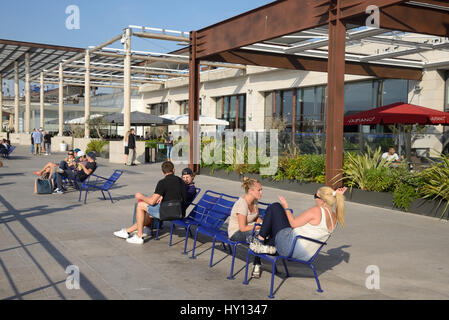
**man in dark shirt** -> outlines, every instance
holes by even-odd
[[[87,177],[95,171],[97,167],[96,160],[96,156],[95,152],[90,151],[87,155],[87,165],[81,162],[77,165],[79,165],[79,170],[75,172],[70,168],[67,165],[62,168],[58,168],[56,174],[56,188],[53,194],[63,194],[65,190],[64,191],[62,180],[63,177],[66,177],[70,179],[75,181],[78,185],[87,179]]]
[[[172,162],[167,161],[162,164],[162,173],[164,174],[165,178],[159,181],[156,187],[154,194],[150,197],[146,197],[140,193],[135,193],[135,198],[139,200],[136,212],[136,224],[126,229],[122,229],[114,233],[115,236],[126,239],[128,243],[137,244],[143,244],[144,226],[150,225],[153,218],[160,218],[159,212],[160,204],[165,201],[178,200],[186,201],[187,197],[186,186],[183,180],[175,175],[175,170]],[[129,239],[129,234],[134,232],[137,231],[137,233]]]
[[[128,160],[128,164],[126,164],[130,166],[134,166],[137,165],[133,162],[136,160],[136,141],[135,130],[131,128],[128,140],[128,147],[129,151]]]

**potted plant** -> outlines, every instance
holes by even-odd
[[[62,142],[60,144],[60,151],[62,152],[66,152],[68,148],[68,146],[63,139]]]

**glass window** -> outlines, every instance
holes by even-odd
[[[445,78],[445,110],[446,112],[449,108],[449,71],[446,71]]]
[[[228,129],[236,129],[237,116],[239,120],[239,128],[245,130],[246,126],[246,95],[235,95],[231,96],[221,97],[216,99],[217,103],[217,109],[216,111],[217,119],[223,119],[230,122]],[[239,114],[237,114],[237,103],[239,108]]]
[[[345,100],[344,110],[345,112],[345,116],[356,113],[362,111],[368,110],[374,107],[373,104],[373,88],[372,81],[365,82],[351,83],[345,84],[345,90],[344,94]]]
[[[383,81],[382,104],[383,106],[398,102],[402,102],[407,103],[408,101],[408,80],[388,79]]]
[[[285,122],[289,125],[293,124],[292,123],[293,103],[293,90],[288,90],[290,91],[285,91],[283,92],[282,105],[282,112],[283,110],[282,116]]]
[[[304,120],[311,119],[313,119],[315,114],[315,97],[314,88],[304,88],[303,91],[302,99],[303,105],[303,110]]]
[[[239,128],[243,130],[244,131],[246,131],[246,95],[240,95],[239,98]]]

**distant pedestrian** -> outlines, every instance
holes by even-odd
[[[35,155],[39,155],[41,154],[42,144],[43,137],[41,132],[38,130],[36,128],[32,135],[34,142],[34,153]]]
[[[46,151],[45,155],[50,155],[51,153],[51,143],[52,135],[47,131],[46,130],[44,137],[44,139],[45,153]]]
[[[135,129],[131,129],[130,132],[128,139],[128,150],[129,148],[128,164],[129,166],[133,166],[137,165],[133,162],[136,160],[136,142]]]

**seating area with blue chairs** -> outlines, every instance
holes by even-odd
[[[80,188],[80,192],[79,201],[81,201],[82,192],[85,191],[85,196],[84,203],[85,205],[87,200],[87,196],[89,189],[94,190],[100,190],[103,196],[104,200],[107,200],[104,192],[108,193],[111,204],[113,201],[109,190],[111,189],[123,173],[123,170],[115,170],[112,175],[108,178],[103,177],[93,174],[90,175],[89,178],[96,178],[95,181],[90,180],[81,184]]]

